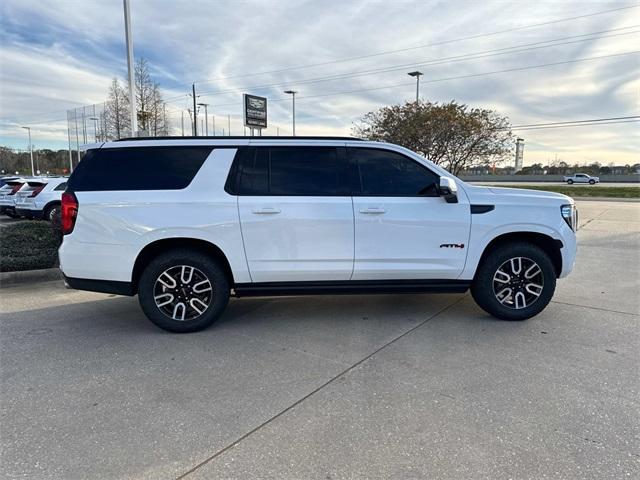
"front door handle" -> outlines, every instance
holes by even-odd
[[[260,207],[258,208],[252,209],[252,213],[255,214],[277,214],[281,213],[281,210],[277,208],[273,207]]]
[[[367,214],[382,214],[387,213],[385,209],[381,207],[369,207],[367,208],[363,208],[359,210],[360,213]]]

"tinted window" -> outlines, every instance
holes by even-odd
[[[336,195],[338,191],[339,168],[336,148],[318,147],[276,147],[270,149],[270,195]]]
[[[380,196],[437,196],[437,187],[439,176],[417,162],[400,154],[386,150],[353,148],[349,152],[351,163],[357,169],[357,173],[361,191],[361,195]]]
[[[67,183],[70,190],[75,191],[152,190],[170,190],[186,188],[200,168],[211,151],[212,147],[192,147],[141,147],[96,149],[88,151],[78,165]]]
[[[340,166],[336,148],[330,147],[256,147],[250,155],[244,156],[241,177],[240,193],[246,195],[303,196],[322,196],[339,194]]]
[[[240,193],[246,195],[268,195],[269,190],[268,175],[268,149],[264,148],[248,148],[241,153],[242,171]]]
[[[67,183],[68,182],[64,182],[58,185],[58,186],[54,188],[54,191],[62,191],[66,189]]]

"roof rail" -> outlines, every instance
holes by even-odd
[[[364,139],[353,137],[327,136],[162,136],[160,137],[133,137],[116,140],[117,142],[130,141],[176,140],[258,140],[326,140],[357,141],[361,141]]]

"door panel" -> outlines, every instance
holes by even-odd
[[[350,170],[354,179],[353,191],[360,194],[353,197],[355,226],[355,256],[353,280],[442,279],[456,279],[463,270],[466,258],[471,218],[469,204],[463,192],[459,192],[459,203],[447,203],[438,193],[439,176],[416,160],[389,150],[365,148],[353,148],[348,151]]]
[[[456,279],[462,271],[465,263],[469,234],[470,212],[468,203],[449,204],[439,197],[354,197],[356,247],[353,280],[412,279]],[[374,214],[366,210],[375,210]]]
[[[352,202],[350,197],[327,197],[239,196],[238,202],[241,225],[248,265],[253,282],[336,280],[349,280],[353,269],[354,245],[354,226]]]

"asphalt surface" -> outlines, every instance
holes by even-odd
[[[580,202],[579,256],[574,274],[560,281],[552,305],[528,322],[499,322],[480,311],[468,295],[427,295],[234,299],[222,320],[206,332],[176,336],[157,329],[142,314],[135,299],[64,290],[58,281],[1,289],[0,348],[0,474],[3,478],[58,479],[147,478],[229,479],[452,478],[640,478],[640,205],[621,202]]]

